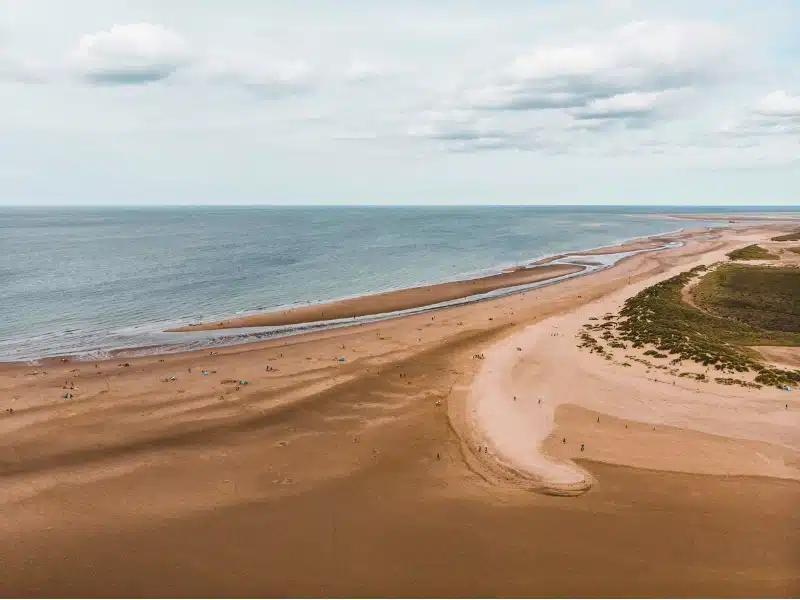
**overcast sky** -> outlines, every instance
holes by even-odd
[[[617,204],[800,204],[800,0],[594,0],[578,1],[492,0],[327,0],[0,0],[0,204],[419,204]]]

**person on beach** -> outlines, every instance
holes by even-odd
[[[580,451],[583,452],[584,450],[584,443],[581,443],[580,447]]]

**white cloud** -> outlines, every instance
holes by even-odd
[[[710,23],[634,22],[601,35],[595,34],[585,41],[568,39],[561,43],[544,45],[517,57],[505,71],[505,77],[494,85],[495,99],[481,106],[485,108],[520,110],[587,107],[590,103],[607,100],[616,96],[631,99],[631,94],[648,94],[708,84],[715,80],[721,69],[721,60],[731,47],[733,36],[726,28]]]
[[[146,23],[136,23],[125,25],[116,25],[107,30],[85,35],[81,39],[71,58],[75,66],[88,81],[100,84],[141,84],[164,80],[192,61],[187,44],[179,34],[163,25]]]
[[[722,81],[735,37],[727,28],[712,23],[636,21],[603,33],[565,34],[561,40],[539,45],[517,56],[504,68],[495,69],[499,76],[487,78],[483,84],[462,83],[459,90],[442,104],[447,107],[461,109],[472,119],[480,119],[482,128],[493,131],[492,144],[477,143],[486,137],[479,135],[481,128],[473,125],[465,129],[463,123],[454,122],[454,149],[461,150],[473,131],[477,149],[520,149],[562,152],[568,135],[577,135],[584,144],[588,133],[606,134],[615,131],[653,127],[680,114],[682,108],[697,98],[697,93]],[[429,136],[438,142],[448,138],[439,131],[448,127],[438,123]],[[519,128],[520,120],[528,126]]]
[[[588,102],[584,108],[575,113],[579,118],[591,119],[612,118],[626,118],[649,117],[662,105],[667,92],[659,91],[657,92],[631,92],[619,94],[613,96],[596,98]]]
[[[759,101],[755,107],[754,112],[765,117],[786,118],[800,119],[800,95],[793,95],[782,90],[777,90],[768,94]]]
[[[763,96],[737,118],[729,120],[718,128],[718,132],[724,139],[735,140],[740,144],[757,145],[764,143],[764,140],[792,140],[796,145],[800,138],[800,98],[782,90],[777,90]]]
[[[273,57],[246,51],[199,49],[193,47],[176,31],[160,24],[136,23],[124,25],[116,25],[107,30],[85,35],[80,40],[77,48],[68,58],[69,67],[86,83],[101,85],[135,85],[150,84],[179,77],[185,83],[238,86],[260,94],[272,95],[295,92],[304,89],[312,78],[312,69],[303,60],[279,60]]]

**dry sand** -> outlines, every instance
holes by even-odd
[[[784,369],[796,369],[800,368],[800,348],[773,346],[760,346],[754,348],[764,359],[772,364]]]
[[[0,411],[0,455],[0,590],[5,595],[522,596],[796,596],[800,593],[797,459],[798,403],[794,394],[706,385],[701,392],[654,380],[639,367],[623,370],[577,350],[571,334],[583,318],[606,310],[649,283],[770,232],[752,229],[690,239],[685,247],[632,256],[610,269],[519,295],[382,322],[208,351],[99,362],[0,366]],[[529,488],[542,486],[581,495],[567,498],[533,493]]]
[[[626,298],[663,279],[700,264],[711,264],[725,259],[725,250],[718,249],[563,314],[546,319],[502,340],[485,352],[485,363],[477,376],[470,397],[471,424],[477,438],[484,440],[493,459],[486,462],[515,466],[518,474],[530,479],[533,484],[556,493],[573,493],[591,486],[591,476],[568,460],[554,460],[554,456],[584,457],[645,468],[726,475],[760,475],[800,480],[800,412],[786,410],[787,392],[772,388],[755,391],[744,388],[694,382],[669,375],[636,362],[624,369],[577,347],[582,326],[594,318],[617,312]],[[581,422],[577,437],[553,436],[543,453],[537,450],[552,431],[555,412],[561,404],[575,405],[616,418],[619,422],[632,421],[708,434],[704,436],[686,436],[679,449],[668,452],[659,444],[648,447],[638,436],[620,437],[611,442],[601,441],[591,423]],[[628,350],[623,353],[644,359],[643,350]],[[740,240],[760,239],[759,234],[738,236]],[[552,440],[565,447],[555,452]],[[587,450],[578,450],[583,442]]]

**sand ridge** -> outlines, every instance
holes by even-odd
[[[563,264],[548,264],[524,268],[518,268],[494,275],[461,281],[436,284],[364,296],[355,298],[299,307],[281,311],[249,315],[220,321],[188,325],[168,330],[172,332],[184,332],[255,327],[290,325],[329,321],[388,313],[428,306],[481,294],[504,288],[526,285],[575,274],[585,270],[586,266]]]

